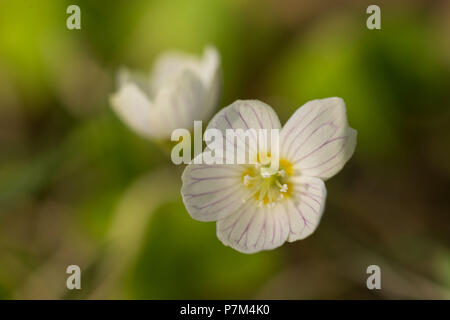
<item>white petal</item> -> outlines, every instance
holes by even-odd
[[[331,177],[341,170],[353,153],[356,145],[356,131],[348,126],[345,103],[341,98],[328,98],[325,99],[309,101],[295,112],[288,121],[282,130],[280,140],[281,156],[292,162],[297,173],[304,175],[319,177],[323,179],[327,179]]]
[[[212,82],[217,75],[220,70],[220,57],[219,53],[216,48],[212,46],[209,46],[205,48],[200,65],[200,75],[206,86]]]
[[[242,177],[245,167],[234,165],[203,165],[189,164],[185,169],[182,176],[182,187],[181,192],[184,203],[189,214],[195,219],[201,221],[214,221],[222,219],[236,211],[243,203],[243,199],[248,196],[242,181]]]
[[[236,212],[224,219],[217,222],[217,237],[221,240],[223,244],[231,247],[243,253],[253,253],[265,250],[270,250],[280,246],[287,240],[289,233],[289,219],[282,205],[278,205],[273,208],[269,208],[266,206],[260,207],[256,206],[256,201],[249,201],[242,205]]]
[[[194,120],[204,120],[210,117],[211,113],[217,105],[220,92],[221,81],[220,80],[220,58],[217,51],[212,47],[206,47],[202,60],[195,56],[179,52],[168,52],[160,56],[156,61],[153,68],[151,84],[155,99],[154,103],[158,112],[157,118],[162,120],[158,126],[163,128],[167,137],[175,128],[192,128]]]
[[[176,78],[162,86],[157,93],[154,100],[155,112],[152,116],[153,119],[159,121],[157,125],[164,136],[169,136],[175,128],[185,128],[189,129],[193,128],[194,120],[200,120],[203,113],[205,94],[205,89],[200,80],[191,70],[185,70]]]
[[[326,193],[326,189],[324,183],[320,178],[300,176],[293,178],[293,192],[292,197],[283,203],[287,213],[288,211],[290,230],[288,240],[290,242],[306,238],[314,232],[318,225],[325,207]]]
[[[217,113],[209,123],[208,128],[215,128],[224,131],[227,129],[243,129],[245,130],[250,128],[257,129],[271,129],[273,128],[280,129],[281,127],[278,117],[273,109],[268,105],[258,100],[237,100],[230,105],[224,108]]]
[[[114,94],[111,98],[111,102],[114,109],[126,124],[143,136],[153,138],[165,138],[169,137],[174,129],[179,128],[192,128],[194,120],[202,120],[201,116],[203,113],[205,94],[205,89],[200,80],[191,70],[185,70],[170,82],[161,87],[152,101],[142,87],[145,83],[141,81],[135,83],[135,77],[131,77],[126,74],[119,75],[121,86],[118,93]]]
[[[222,77],[220,65],[220,57],[218,52],[216,48],[210,46],[205,49],[204,52],[200,70],[200,76],[206,88],[206,92],[204,112],[202,115],[201,119],[208,119],[218,104],[222,85]]]
[[[230,148],[238,152],[252,153],[256,154],[258,150],[258,129],[280,129],[281,127],[278,117],[273,109],[269,105],[257,100],[237,100],[230,105],[224,108],[217,113],[210,122],[207,129],[215,128],[221,131],[225,139],[224,144],[224,148]],[[237,138],[232,140],[227,138],[226,133],[227,128],[233,130],[240,129],[247,131],[247,137],[243,134],[236,134]],[[245,148],[239,148],[238,140],[243,146],[245,142]],[[270,144],[270,139],[267,140]],[[269,136],[270,138],[270,132],[268,132]]]
[[[151,85],[154,92],[157,92],[161,87],[166,85],[171,82],[187,69],[193,72],[198,76],[201,72],[201,68],[200,59],[193,55],[181,52],[173,51],[169,51],[164,53],[157,57],[153,65],[151,76]]]
[[[154,129],[150,125],[150,118],[153,107],[150,101],[144,92],[134,83],[129,82],[122,84],[118,92],[111,96],[111,103],[113,108],[119,116],[125,123],[142,136],[151,137],[154,133]]]
[[[189,70],[195,73],[201,80],[205,87],[209,87],[210,85],[217,77],[220,70],[220,56],[216,48],[212,46],[207,46],[204,50],[203,55],[201,58],[191,54],[175,51],[167,51],[155,59],[152,70],[151,82],[153,83],[153,87],[156,89],[171,81],[181,73],[186,70]]]
[[[217,50],[212,47],[207,47],[202,58],[179,52],[166,52],[156,59],[152,72],[148,76],[122,69],[119,73],[118,79],[119,85],[119,92],[113,95],[111,100],[114,108],[121,118],[133,129],[143,136],[154,138],[168,138],[174,129],[179,128],[192,129],[194,120],[204,120],[209,118],[218,101],[221,83],[220,70],[220,58]]]

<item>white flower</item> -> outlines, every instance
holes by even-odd
[[[319,223],[325,206],[326,190],[324,181],[339,172],[353,153],[356,145],[356,131],[348,126],[345,103],[340,97],[309,101],[296,111],[282,129],[278,117],[272,108],[262,102],[254,100],[237,101],[220,111],[211,121],[208,128],[216,128],[223,132],[227,129],[281,129],[279,141],[279,171],[270,173],[270,161],[261,161],[253,165],[225,165],[189,164],[182,175],[183,186],[181,191],[184,203],[190,215],[195,219],[202,221],[217,221],[217,236],[224,244],[244,253],[250,253],[273,249],[280,246],[286,241],[291,242],[305,238],[313,233]]]
[[[194,120],[206,120],[212,113],[218,101],[221,83],[220,58],[216,49],[212,47],[206,47],[202,59],[187,54],[176,52],[168,52],[161,55],[155,62],[151,74],[147,75],[132,75],[126,70],[119,71],[119,90],[111,96],[111,103],[113,108],[125,123],[142,136],[150,138],[169,138],[173,130],[177,128],[192,129]]]

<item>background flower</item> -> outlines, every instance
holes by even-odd
[[[151,74],[132,74],[126,69],[121,70],[118,77],[119,87],[118,92],[111,97],[111,104],[122,120],[138,133],[149,138],[169,138],[173,130],[177,128],[192,129],[194,120],[207,120],[219,100],[220,86],[220,58],[216,49],[212,47],[206,47],[201,60],[194,56],[178,52],[166,52],[156,59]]]

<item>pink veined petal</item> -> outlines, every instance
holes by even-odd
[[[270,250],[280,246],[286,241],[289,234],[289,219],[282,205],[278,205],[273,208],[264,207],[258,207],[255,201],[248,201],[234,213],[226,218],[217,222],[217,237],[221,240],[223,244],[231,247],[240,252],[249,254],[265,250]]]
[[[341,170],[353,153],[356,145],[356,130],[349,127],[346,116],[346,109],[344,101],[340,98],[328,98],[325,99],[309,101],[294,113],[283,128],[280,136],[280,142],[281,156],[292,162],[297,173],[302,175],[315,176],[323,179],[327,179],[331,177]]]
[[[288,214],[290,230],[288,240],[290,242],[300,240],[306,238],[314,232],[318,225],[322,216],[325,206],[326,194],[326,190],[324,182],[320,178],[301,176],[293,178],[293,194],[291,198],[284,202],[285,209]]]
[[[281,129],[281,125],[275,112],[269,105],[257,100],[238,100],[219,111],[213,118],[207,128],[215,128],[220,130],[233,129],[242,129],[246,130],[251,128],[256,129],[270,129],[272,128]]]
[[[242,181],[242,175],[246,167],[235,165],[217,165],[195,164],[189,164],[185,169],[182,176],[182,187],[181,192],[184,203],[189,214],[195,219],[201,221],[214,221],[222,219],[233,213],[243,204],[242,200],[247,196],[247,192],[244,187]]]
[[[221,131],[225,139],[224,144],[224,149],[229,148],[234,152],[245,152],[246,155],[251,152],[256,154],[259,151],[258,146],[258,129],[266,129],[268,134],[268,144],[270,144],[270,129],[281,129],[281,125],[275,111],[269,105],[257,100],[238,100],[224,108],[215,115],[208,125],[207,129],[215,128]],[[237,133],[236,129],[242,129],[244,134],[237,134],[235,138],[230,139],[226,134],[227,129],[230,129]]]

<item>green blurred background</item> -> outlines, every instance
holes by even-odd
[[[151,299],[186,298],[339,299],[450,298],[450,1],[339,1],[262,0],[76,1],[0,0],[0,299],[85,299],[100,298]],[[156,55],[167,49],[178,49],[200,54],[206,44],[216,44],[222,56],[224,83],[220,108],[238,99],[255,98],[272,105],[284,123],[299,106],[311,99],[339,96],[346,100],[350,125],[358,130],[357,151],[341,173],[326,183],[329,195],[321,225],[311,237],[270,251],[247,256],[222,245],[215,235],[215,223],[201,223],[191,219],[180,200],[180,168],[172,165],[166,151],[154,142],[140,138],[127,128],[112,111],[107,98],[114,90],[115,71],[123,65],[148,71]],[[373,263],[382,267],[382,291],[366,289],[366,268]],[[82,290],[66,290],[66,266],[75,264],[82,268]],[[382,30],[366,29],[366,9],[369,4],[380,4]],[[72,3],[81,6],[81,30],[66,29],[66,7]]]

